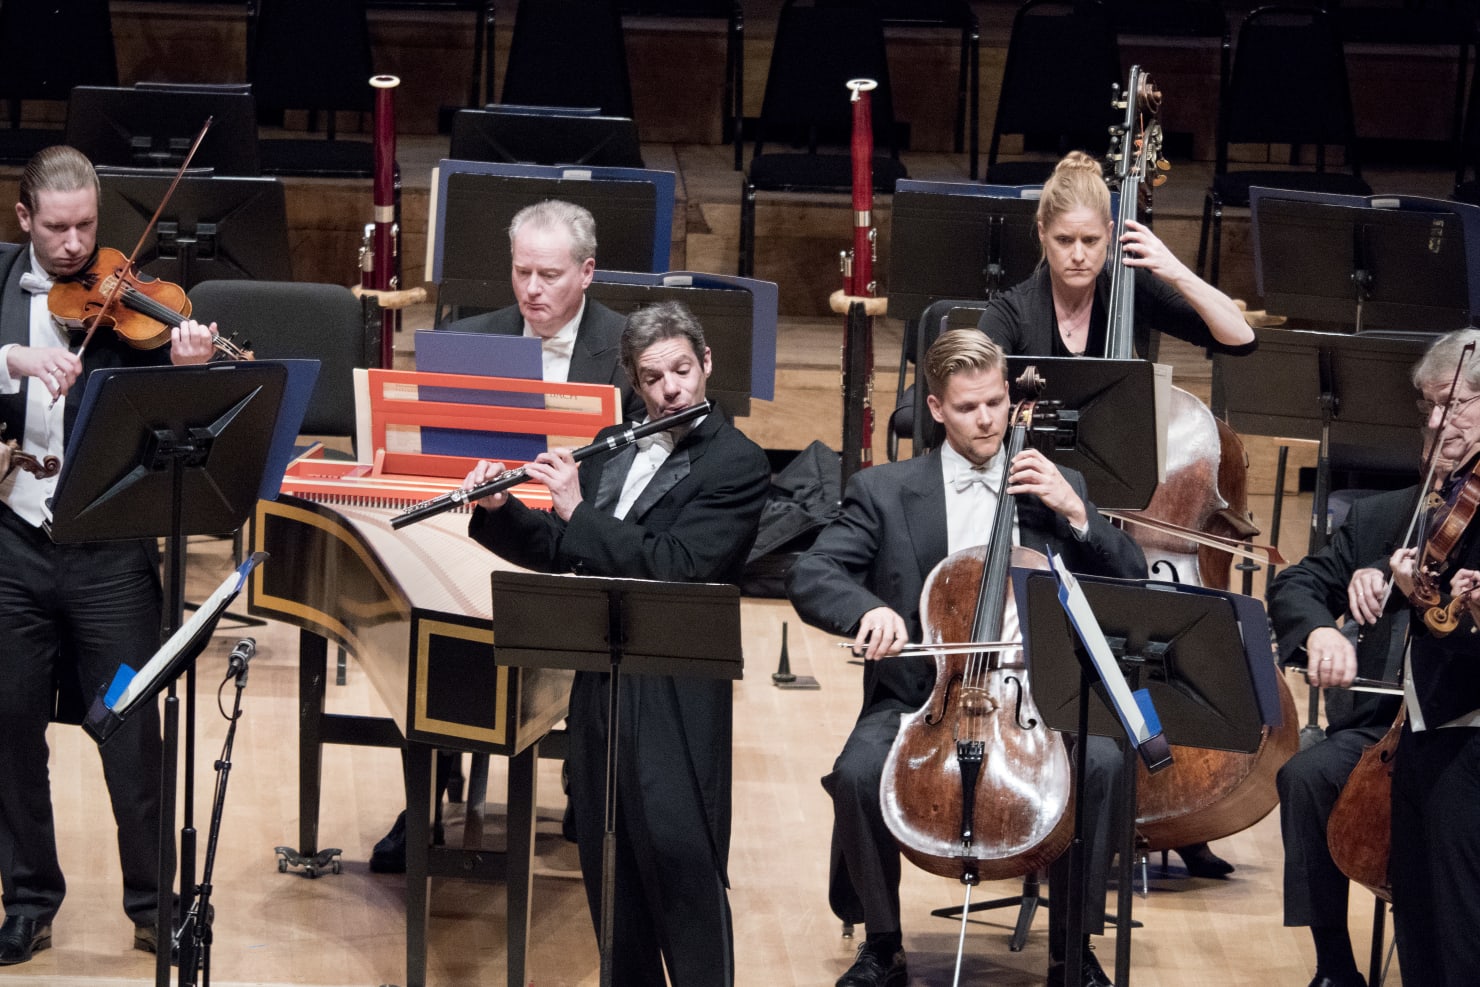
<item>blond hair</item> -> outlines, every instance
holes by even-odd
[[[1111,207],[1110,192],[1104,180],[1101,165],[1095,158],[1082,151],[1071,151],[1058,163],[1049,179],[1044,183],[1036,215],[1037,222],[1045,230],[1063,215],[1081,207],[1091,209],[1107,223],[1111,222]]]
[[[938,399],[942,399],[949,379],[958,373],[985,371],[995,369],[1006,375],[1006,357],[1001,347],[977,328],[960,328],[943,332],[930,347],[925,357],[924,372],[929,393]]]

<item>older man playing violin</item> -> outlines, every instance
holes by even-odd
[[[0,930],[0,965],[23,963],[51,944],[51,924],[63,900],[65,885],[57,857],[50,799],[46,734],[58,691],[92,697],[124,662],[138,668],[160,645],[161,593],[154,540],[127,540],[75,545],[55,545],[41,527],[55,482],[16,469],[0,485],[0,677],[0,861],[5,917]],[[28,163],[21,179],[16,214],[30,245],[0,245],[0,413],[5,436],[33,456],[62,455],[89,372],[100,367],[203,363],[212,356],[214,329],[188,320],[171,330],[170,344],[157,350],[136,350],[110,330],[99,329],[80,356],[51,318],[46,297],[53,280],[79,273],[95,255],[99,183],[89,160],[71,147],[45,148]],[[117,825],[125,912],[134,926],[133,947],[155,952],[160,853],[173,854],[159,839],[159,771],[161,742],[157,712],[152,706],[131,718],[100,752]]]
[[[1392,846],[1389,871],[1393,889],[1395,928],[1404,982],[1445,987],[1475,984],[1480,964],[1480,814],[1480,639],[1473,602],[1480,579],[1480,524],[1473,520],[1436,538],[1439,519],[1461,519],[1480,494],[1480,330],[1465,329],[1438,338],[1415,368],[1411,379],[1422,395],[1418,405],[1435,437],[1439,460],[1457,465],[1452,472],[1441,470],[1437,493],[1445,502],[1430,515],[1428,552],[1402,547],[1389,558],[1395,602],[1411,606],[1412,639],[1405,669],[1406,720],[1395,761],[1392,790]],[[1434,613],[1457,598],[1457,625],[1451,628]]]

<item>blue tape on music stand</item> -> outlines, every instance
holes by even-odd
[[[136,675],[136,670],[125,664],[119,666],[111,683],[103,698],[104,704],[111,710],[124,690]]]

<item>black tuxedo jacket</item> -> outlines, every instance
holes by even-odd
[[[83,375],[66,396],[64,407],[64,437],[69,437],[84,393],[87,375],[96,369],[123,366],[160,365],[169,363],[169,344],[153,350],[135,349],[111,329],[99,328],[83,355]],[[28,244],[0,244],[0,346],[12,344],[30,345],[30,296],[20,288],[20,276],[30,268]],[[16,393],[0,395],[0,419],[6,427],[0,438],[20,441],[24,435],[26,411],[26,393],[32,382],[27,378]],[[74,351],[81,334],[73,334],[72,347]]]
[[[915,642],[921,639],[919,599],[929,572],[947,556],[948,541],[945,490],[939,451],[924,456],[858,471],[849,482],[841,511],[791,569],[787,581],[788,596],[804,621],[843,636],[853,636],[864,613],[879,606],[888,606],[903,617]],[[1076,539],[1067,521],[1031,496],[1016,497],[1021,541],[1026,548],[1060,553],[1072,571],[1083,574],[1145,579],[1147,566],[1140,548],[1123,532],[1109,524],[1088,501],[1082,476],[1065,468],[1063,474],[1088,508],[1089,530],[1085,542]],[[914,710],[926,701],[934,682],[935,661],[926,658],[891,658],[865,666],[864,709],[889,701]]]
[[[588,296],[571,357],[568,381],[578,383],[610,384],[620,388],[625,421],[640,421],[647,414],[641,398],[634,393],[620,362],[620,342],[627,318]],[[446,330],[511,335],[520,335],[523,331],[523,316],[515,305],[452,322],[442,327]]]
[[[582,501],[567,523],[552,512],[532,509],[512,497],[497,513],[475,509],[469,534],[501,557],[532,570],[612,577],[694,582],[736,582],[756,536],[758,520],[769,485],[769,465],[764,452],[715,410],[681,439],[623,520],[612,514],[637,446],[592,455],[579,464]],[[614,427],[599,434],[596,441],[619,429]]]
[[[1347,517],[1325,548],[1278,572],[1268,591],[1269,612],[1282,661],[1303,660],[1306,637],[1316,628],[1336,626],[1336,617],[1348,611],[1347,588],[1354,570],[1368,566],[1388,572],[1388,560],[1402,538],[1419,493],[1417,487],[1377,494],[1354,501]],[[1339,690],[1327,690],[1329,732],[1360,726],[1388,726],[1396,716],[1400,698]],[[1359,676],[1381,680],[1386,676],[1390,642],[1405,633],[1409,607],[1395,591],[1383,619],[1362,633],[1357,652]]]

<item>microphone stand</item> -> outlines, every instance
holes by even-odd
[[[247,683],[249,662],[256,650],[255,639],[243,638],[231,653],[227,672],[220,688],[234,678],[236,685],[232,709],[221,755],[215,763],[216,781],[201,880],[195,889],[194,900],[172,944],[178,953],[180,987],[209,987],[213,910],[210,903],[214,865],[219,838],[236,730],[241,714],[242,695]]]

